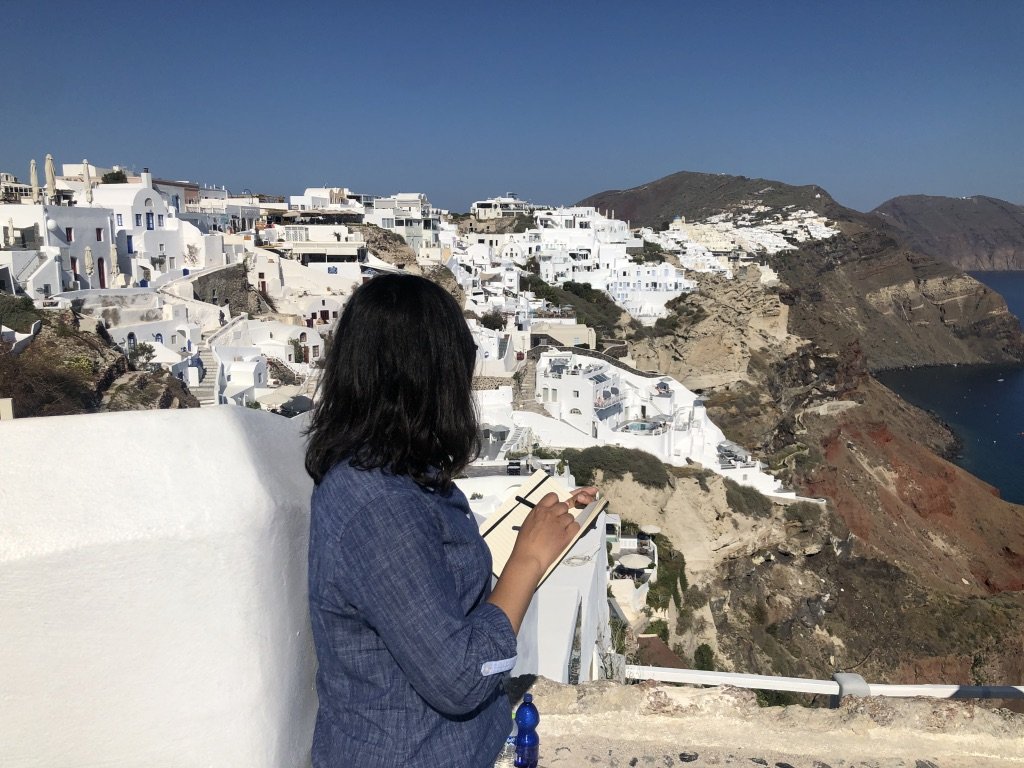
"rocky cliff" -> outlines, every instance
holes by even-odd
[[[912,248],[939,260],[950,263],[962,270],[1024,270],[1024,206],[984,196],[961,198],[915,195],[892,198],[874,209],[873,213],[900,231]]]
[[[87,326],[96,319],[78,317],[71,311],[37,313],[43,324],[40,333],[22,353],[14,356],[0,349],[0,396],[13,398],[15,418],[91,413],[116,410],[199,407],[199,403],[177,379],[164,372],[133,371],[127,357]]]
[[[760,286],[753,266],[732,281],[701,277],[699,291],[675,302],[670,333],[636,332],[629,345],[638,367],[668,372],[705,396],[709,413],[730,438],[755,449],[782,480],[806,495],[828,499],[826,510],[775,508],[771,514],[753,520],[725,504],[714,479],[680,481],[667,497],[642,500],[636,489],[618,492],[624,516],[674,529],[694,582],[706,589],[707,606],[677,625],[678,614],[667,619],[684,654],[703,640],[718,651],[722,665],[746,671],[823,676],[836,669],[855,669],[871,679],[895,682],[1009,682],[1024,678],[1019,627],[1024,613],[1024,514],[985,484],[941,458],[955,446],[953,434],[927,414],[905,403],[870,376],[873,370],[904,366],[1024,360],[1024,336],[999,295],[950,266],[913,250],[899,232],[877,218],[841,208],[819,188],[702,174],[677,174],[636,189],[599,195],[584,201],[652,225],[674,210],[693,219],[749,205],[795,205],[825,213],[841,232],[830,239],[808,242],[769,258],[783,283],[773,290]]]

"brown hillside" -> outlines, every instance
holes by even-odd
[[[897,197],[883,203],[872,212],[902,232],[911,247],[934,258],[950,263],[963,270],[1024,270],[1024,206],[984,196],[961,198],[915,195]]]
[[[777,181],[722,174],[711,174],[682,171],[627,190],[610,190],[587,197],[577,204],[614,212],[617,218],[630,221],[632,225],[663,228],[678,215],[690,220],[702,219],[745,203],[763,204],[777,209],[790,205],[832,217],[838,212],[847,210],[838,205],[825,190],[815,185],[793,186]]]

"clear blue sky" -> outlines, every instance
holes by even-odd
[[[87,159],[98,165],[150,166],[155,175],[273,193],[298,194],[307,186],[339,185],[363,192],[423,191],[439,206],[465,211],[474,199],[512,191],[536,202],[569,203],[604,189],[629,187],[684,169],[820,184],[844,204],[864,211],[897,194],[989,195],[1024,204],[1024,2],[1017,0],[842,2],[555,2],[478,3],[377,2],[17,2],[5,0],[5,63],[0,75],[0,168],[27,179],[29,159],[52,152],[59,163]]]

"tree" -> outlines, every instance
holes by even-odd
[[[497,331],[502,330],[505,326],[505,319],[502,313],[498,310],[494,309],[484,315],[480,319],[480,323],[486,328]]]
[[[127,356],[132,367],[136,369],[148,365],[155,355],[155,348],[151,345],[147,343],[140,343],[130,349]]]
[[[105,184],[120,184],[127,183],[128,180],[124,170],[118,169],[103,174],[100,181]]]

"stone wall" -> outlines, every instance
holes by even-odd
[[[248,281],[245,264],[236,264],[198,277],[192,283],[194,296],[196,300],[220,306],[227,304],[230,310],[230,316],[234,317],[242,313],[247,313],[251,316],[267,313],[272,309],[255,288]]]

